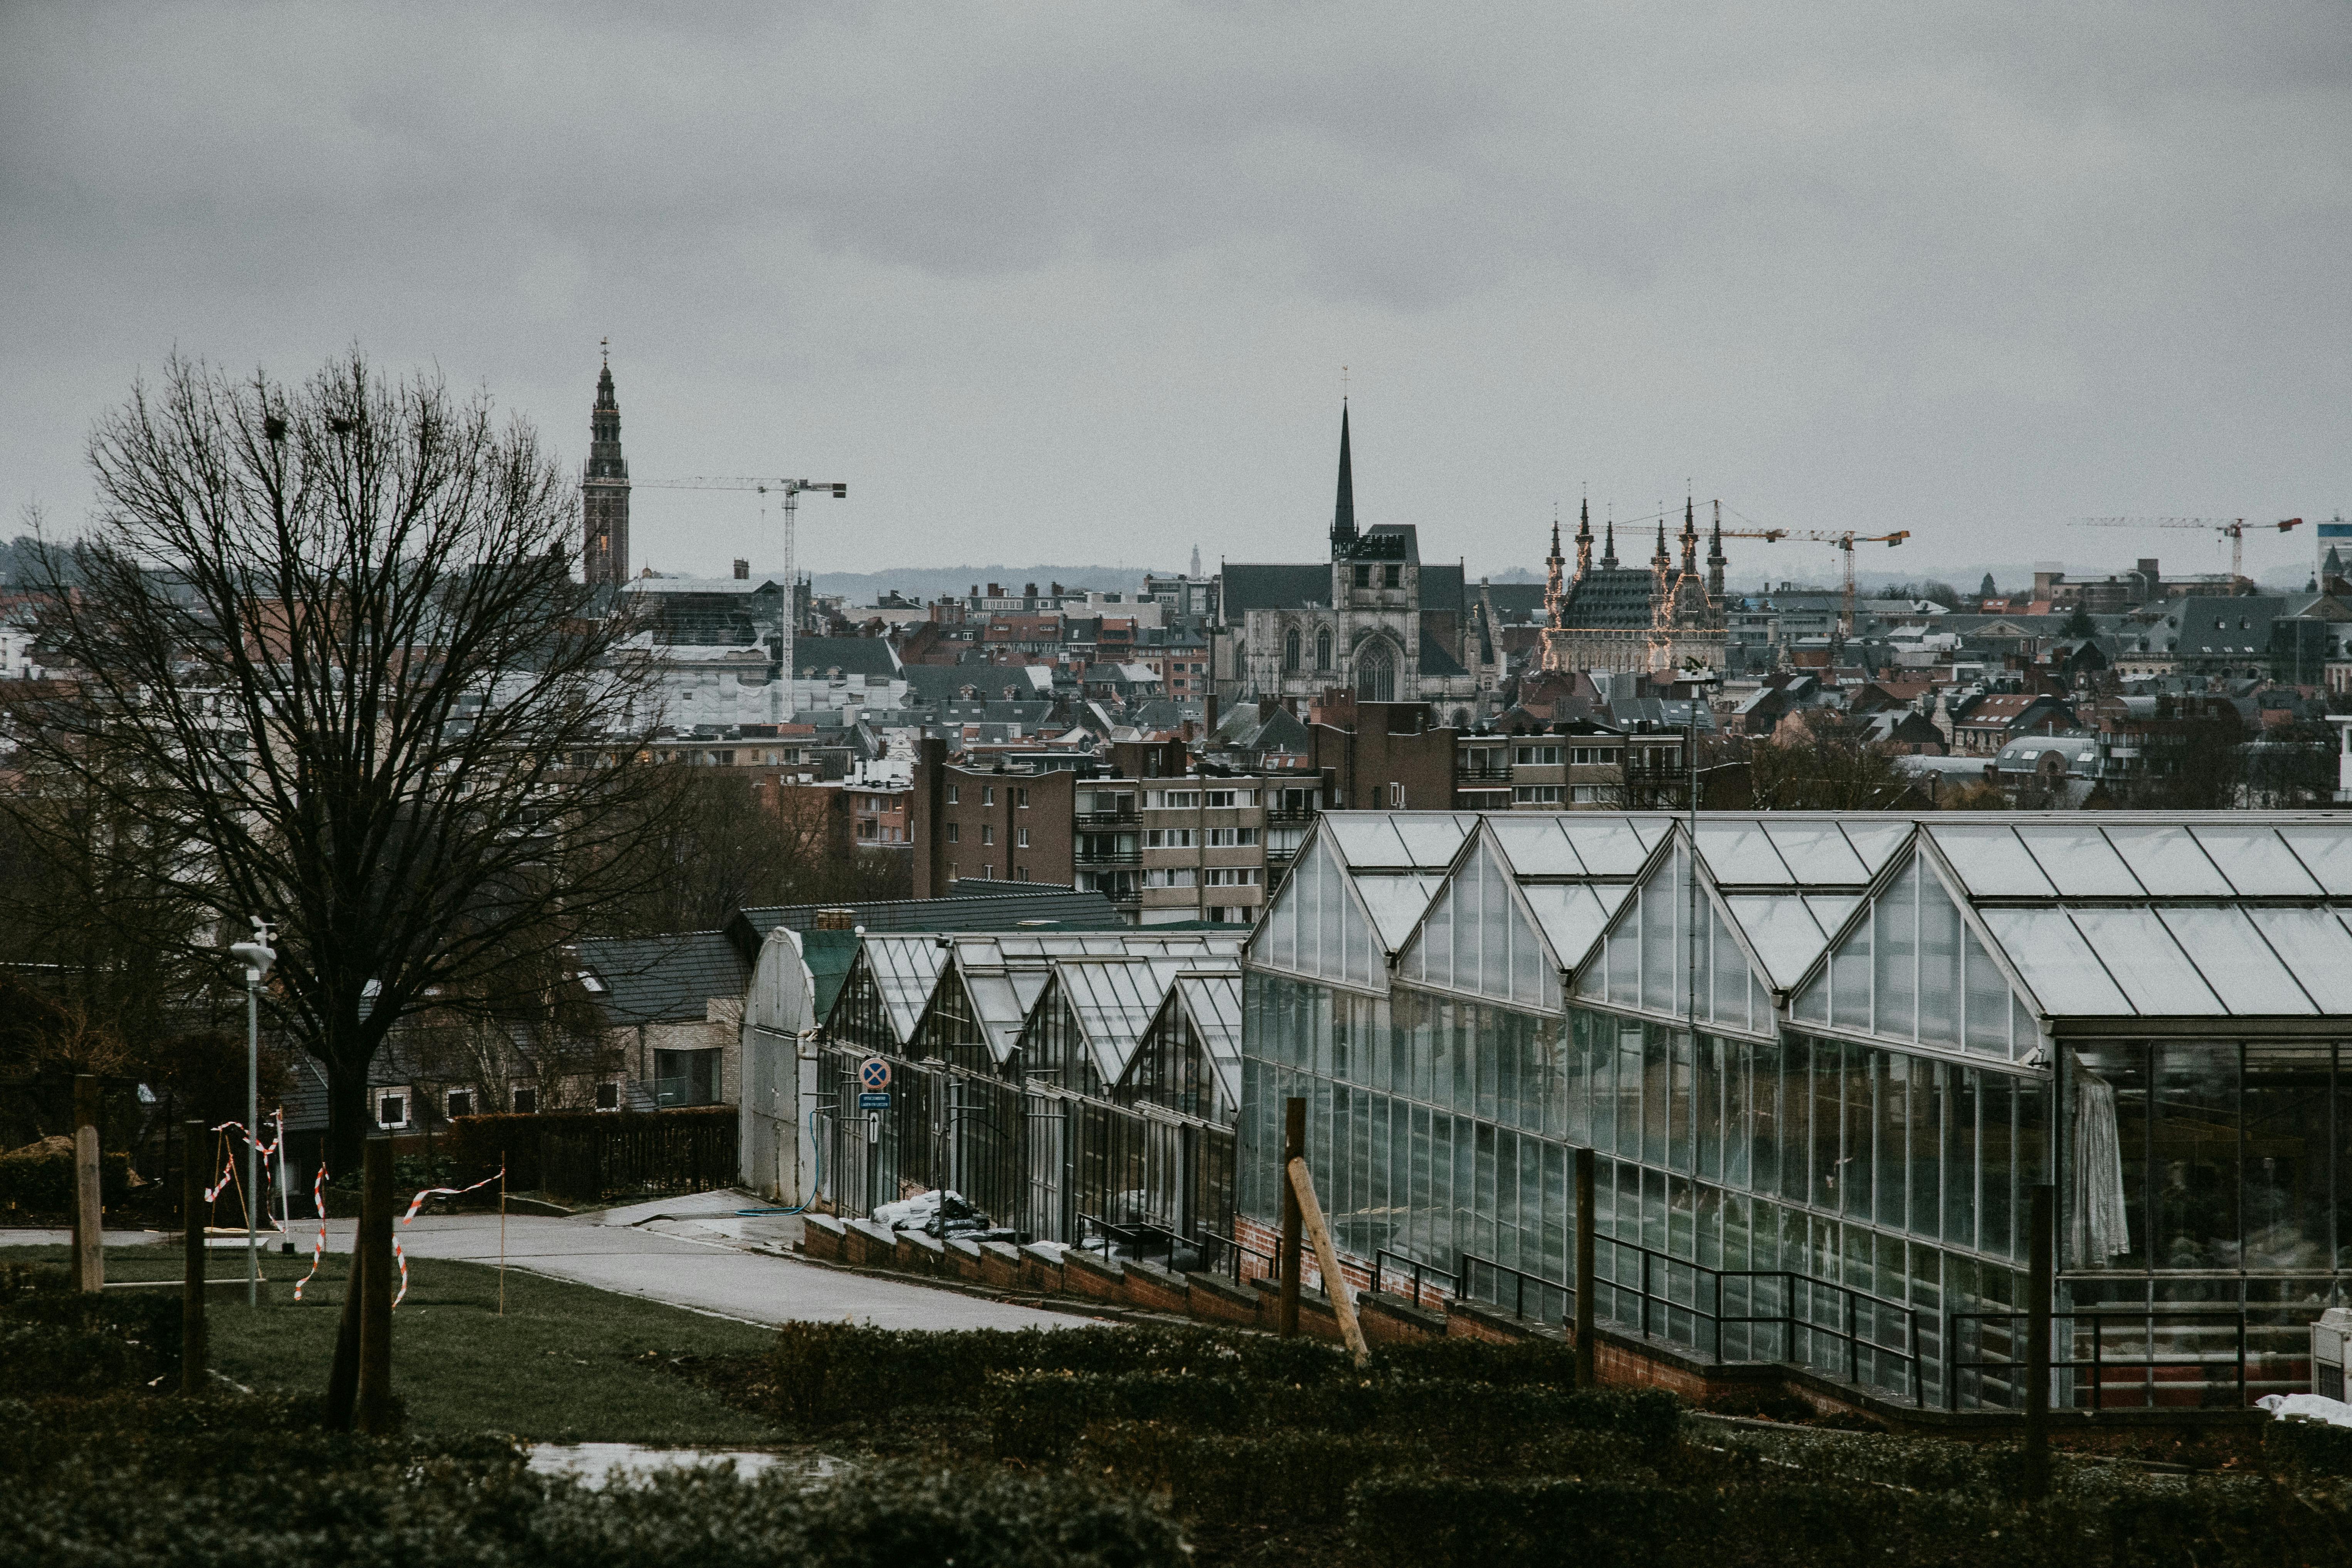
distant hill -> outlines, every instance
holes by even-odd
[[[895,591],[906,596],[927,600],[964,594],[992,582],[1018,591],[1034,582],[1042,591],[1056,581],[1066,588],[1128,593],[1139,590],[1147,574],[1173,574],[1181,568],[1126,568],[1094,565],[1034,565],[1015,567],[1001,564],[918,567],[878,573],[818,573],[814,575],[814,591],[823,595],[843,594],[851,605],[870,605],[885,593]]]

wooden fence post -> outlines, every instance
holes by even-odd
[[[74,1079],[75,1259],[78,1289],[88,1293],[99,1290],[103,1281],[102,1213],[98,1121],[100,1113],[100,1085],[97,1076],[80,1073]]]
[[[1290,1181],[1281,1181],[1281,1233],[1277,1262],[1280,1279],[1278,1332],[1282,1338],[1297,1335],[1302,1265],[1300,1246],[1302,1212]],[[1294,1162],[1304,1158],[1306,1100],[1293,1096],[1285,1102],[1285,1141],[1281,1169],[1286,1173]]]
[[[357,1247],[366,1259],[361,1276],[357,1382],[354,1418],[358,1431],[374,1436],[391,1431],[391,1312],[394,1272],[392,1255],[394,1199],[391,1140],[384,1138],[367,1141],[363,1161],[362,1198]]]
[[[184,1226],[183,1372],[181,1384],[183,1394],[193,1397],[205,1392],[207,1377],[207,1254],[205,1246],[207,1215],[205,1196],[209,1169],[201,1152],[206,1142],[205,1122],[192,1120],[184,1125],[184,1152],[183,1191]]]
[[[2049,1437],[2054,1266],[2054,1186],[2043,1183],[2032,1187],[2029,1234],[2028,1328],[2024,1448],[2024,1492],[2028,1500],[2038,1501],[2047,1498],[2051,1477]]]
[[[1575,1150],[1575,1210],[1574,1375],[1577,1387],[1589,1389],[1597,1385],[1597,1345],[1594,1336],[1596,1283],[1594,1197],[1595,1156],[1591,1147]]]
[[[1286,1184],[1292,1190],[1317,1257],[1325,1289],[1343,1340],[1359,1367],[1368,1363],[1370,1355],[1350,1298],[1349,1285],[1341,1269],[1316,1194],[1307,1163],[1301,1158],[1291,1161],[1286,1169]]]

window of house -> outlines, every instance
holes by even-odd
[[[1031,880],[1030,871],[1027,867],[1024,866],[1016,868],[1014,879],[1024,882]]]
[[[993,867],[992,862],[982,862],[980,870],[981,879],[987,880],[993,880]]]
[[[1015,844],[1017,847],[1026,848],[1031,847],[1030,830],[1027,826],[1017,827]]]
[[[984,846],[993,845],[994,841],[992,825],[982,824],[981,830],[981,843]]]
[[[473,1115],[475,1111],[475,1096],[470,1089],[450,1089],[446,1097],[446,1115],[451,1119]]]
[[[1354,585],[1360,589],[1370,588],[1371,580],[1371,568],[1368,565],[1360,565],[1354,566]]]
[[[1514,804],[1555,805],[1560,802],[1560,787],[1557,785],[1538,785],[1534,786],[1515,786],[1512,793]]]
[[[1029,790],[1025,787],[1017,787],[1013,790],[1015,809],[1026,809],[1030,808]]]
[[[1200,793],[1196,791],[1180,790],[1149,792],[1149,801],[1151,807],[1162,809],[1189,809],[1197,807],[1200,802]]]
[[[946,786],[945,799],[947,805],[955,805],[960,804],[960,785],[950,784]]]
[[[1187,848],[1195,847],[1197,830],[1187,828],[1171,829],[1148,829],[1145,835],[1145,848]]]
[[[407,1125],[407,1097],[401,1093],[387,1093],[379,1096],[378,1119],[381,1127],[396,1128]]]
[[[1383,568],[1383,577],[1384,586],[1391,589],[1402,587],[1402,566],[1391,564]]]
[[[1150,888],[1190,888],[1196,885],[1196,871],[1190,868],[1152,868],[1145,871],[1144,885]]]
[[[1213,868],[1205,873],[1206,886],[1257,886],[1262,879],[1262,869],[1255,868]]]
[[[992,785],[983,785],[982,791],[982,798],[981,805],[992,805],[994,802],[994,793]]]
[[[516,1114],[535,1114],[537,1110],[537,1092],[535,1087],[519,1086],[512,1089],[511,1100],[513,1110]]]
[[[1253,846],[1258,842],[1259,830],[1254,827],[1223,827],[1208,829],[1208,844],[1210,847],[1234,847]]]
[[[1230,808],[1235,805],[1235,792],[1231,790],[1213,790],[1206,792],[1206,805],[1212,808]]]
[[[1560,748],[1556,745],[1522,745],[1515,748],[1515,763],[1521,765],[1535,765],[1556,764],[1560,762]]]
[[[595,1108],[599,1110],[617,1110],[620,1107],[620,1085],[616,1082],[608,1081],[598,1084],[595,1089]]]
[[[960,843],[960,823],[950,822],[946,825],[946,841],[950,844]]]

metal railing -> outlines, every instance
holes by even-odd
[[[1176,1230],[1148,1221],[1114,1223],[1096,1215],[1080,1212],[1076,1216],[1078,1227],[1078,1247],[1086,1249],[1090,1233],[1103,1239],[1107,1257],[1113,1249],[1124,1248],[1128,1256],[1138,1261],[1150,1261],[1154,1247],[1166,1260],[1166,1266],[1173,1270],[1177,1247],[1191,1245]]]
[[[1595,1244],[1639,1258],[1634,1279],[1599,1279],[1595,1286],[1613,1308],[1624,1293],[1635,1298],[1635,1331],[1648,1339],[1675,1313],[1685,1313],[1709,1331],[1690,1333],[1693,1346],[1720,1359],[1725,1326],[1777,1328],[1780,1332],[1780,1360],[1795,1362],[1799,1332],[1823,1337],[1842,1346],[1845,1382],[1861,1385],[1863,1354],[1892,1359],[1903,1365],[1912,1404],[1925,1404],[1925,1363],[1920,1342],[1919,1310],[1864,1290],[1784,1269],[1722,1270],[1613,1237],[1595,1237]],[[1575,1286],[1466,1252],[1461,1253],[1459,1296],[1476,1299],[1478,1271],[1486,1270],[1506,1284],[1515,1313],[1525,1318],[1528,1285],[1537,1286],[1537,1321],[1547,1321],[1544,1291],[1558,1291],[1564,1304],[1560,1322],[1572,1314]],[[1750,1308],[1761,1307],[1766,1294],[1777,1299],[1777,1310],[1726,1311],[1725,1282],[1748,1283]],[[1903,1324],[1899,1345],[1885,1342],[1862,1326],[1865,1310],[1874,1318],[1898,1313]],[[1800,1286],[1809,1304],[1825,1291],[1837,1302],[1827,1322],[1816,1312],[1799,1310]],[[1670,1292],[1672,1279],[1682,1270],[1689,1274],[1687,1299],[1678,1300]],[[1595,1314],[1604,1322],[1617,1321],[1621,1311]],[[1669,1287],[1660,1288],[1661,1265]],[[1502,1305],[1501,1289],[1492,1299]]]
[[[1124,811],[1096,811],[1075,813],[1074,819],[1076,826],[1082,827],[1109,827],[1136,826],[1140,820],[1137,810],[1130,809]]]
[[[1444,1281],[1447,1295],[1457,1296],[1462,1292],[1461,1276],[1457,1270],[1448,1270],[1385,1248],[1375,1248],[1369,1290],[1374,1293],[1381,1292],[1388,1264],[1391,1262],[1403,1266],[1394,1271],[1400,1274],[1410,1272],[1412,1288],[1412,1300],[1417,1305],[1423,1302],[1425,1279]]]
[[[1275,1254],[1243,1243],[1234,1237],[1202,1227],[1200,1233],[1206,1269],[1211,1272],[1226,1274],[1239,1285],[1250,1278],[1245,1271],[1244,1258],[1255,1258],[1262,1261],[1261,1277],[1272,1278],[1278,1274],[1278,1260]],[[1222,1249],[1213,1258],[1206,1256],[1212,1247]]]
[[[2207,1404],[2200,1391],[2216,1385],[2233,1389],[2237,1405],[2248,1404],[2251,1322],[2246,1304],[2055,1308],[2052,1313],[2052,1373],[2067,1393],[2063,1403],[2075,1408],[2154,1408],[2167,1390]],[[1948,1370],[1944,1391],[1946,1409],[1955,1408],[1959,1373],[2006,1373],[2013,1383],[2025,1371],[2024,1356],[1962,1358],[1958,1353],[1962,1323],[2009,1323],[2011,1344],[2022,1347],[2027,1310],[1949,1311],[1947,1316]],[[2228,1331],[2218,1353],[2159,1354],[2157,1349],[2159,1319],[2179,1332]],[[2107,1354],[2108,1324],[2137,1324],[2146,1353]],[[2062,1356],[2053,1352],[2059,1344],[2079,1346],[2086,1335],[2088,1355]],[[2167,1369],[2198,1373],[2195,1378],[2164,1378]],[[2137,1397],[2119,1404],[2109,1395],[2129,1392]],[[2139,1374],[2122,1381],[2110,1381],[2117,1372]],[[2087,1372],[2087,1384],[2066,1375]]]

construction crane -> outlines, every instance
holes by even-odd
[[[2076,526],[2146,529],[2151,528],[2210,530],[2231,541],[2231,577],[2233,583],[2242,577],[2242,539],[2247,523],[2245,519],[2120,517],[2073,520]],[[2277,521],[2273,527],[2282,533],[2300,525],[2304,520],[2298,517]]]
[[[779,654],[784,682],[785,722],[792,721],[797,605],[797,589],[795,576],[795,519],[797,498],[802,492],[828,493],[835,499],[846,499],[846,483],[757,477],[691,477],[666,481],[640,481],[635,488],[749,491],[778,494],[782,497],[784,594],[781,620]]]
[[[1884,543],[1892,549],[1911,535],[1906,529],[1879,535],[1863,535],[1854,531],[1806,531],[1773,528],[1744,530],[1718,529],[1723,538],[1759,539],[1771,543],[1789,539],[1830,544],[1842,552],[1843,592],[1836,640],[1840,647],[1852,637],[1854,623],[1856,602],[1854,547],[1859,542]],[[1717,502],[1717,517],[1719,529],[1721,502]]]

